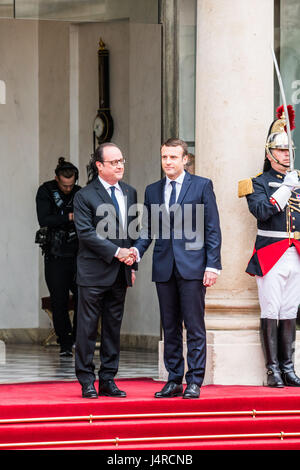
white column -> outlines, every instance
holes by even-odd
[[[217,0],[198,0],[197,25],[196,127],[196,174],[212,178],[219,208],[223,240],[222,249],[222,273],[216,285],[207,292],[206,324],[208,331],[208,360],[207,381],[211,383],[261,383],[264,366],[258,334],[259,309],[255,279],[244,272],[252,253],[256,230],[256,222],[249,212],[245,198],[239,199],[237,195],[238,180],[254,176],[263,169],[264,146],[269,126],[273,119],[273,64],[270,46],[273,42],[273,1]],[[252,358],[252,370],[249,369],[249,353]]]

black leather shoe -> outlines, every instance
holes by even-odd
[[[284,383],[287,386],[300,387],[300,380],[298,376],[296,375],[294,370],[287,372],[282,372],[282,375]]]
[[[91,384],[83,384],[82,387],[82,397],[84,398],[88,398],[93,399],[98,398],[97,392],[95,388],[93,383],[89,383]]]
[[[155,397],[158,398],[171,398],[175,397],[182,396],[183,391],[183,387],[182,384],[177,384],[174,382],[170,381],[163,387],[161,391],[155,393]]]
[[[126,392],[119,389],[115,383],[114,380],[110,380],[100,383],[99,381],[99,396],[119,397],[126,397]]]
[[[200,394],[200,387],[196,384],[188,384],[183,395],[183,398],[188,399],[199,398]]]
[[[59,354],[61,358],[62,357],[73,357],[72,349],[70,348],[68,349],[61,349]]]

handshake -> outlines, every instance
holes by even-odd
[[[134,263],[135,263],[138,257],[138,253],[136,249],[134,248],[126,249],[128,248],[120,248],[118,253],[117,256],[120,262],[124,262],[126,265],[130,266]]]

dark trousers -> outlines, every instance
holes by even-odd
[[[204,318],[205,295],[206,289],[203,285],[202,280],[183,280],[174,263],[173,271],[170,279],[166,282],[157,282],[156,285],[158,295],[162,324],[164,335],[164,361],[166,369],[168,372],[168,380],[178,383],[182,382],[184,375],[183,340],[182,338],[183,328],[183,321],[185,326],[187,334],[187,361],[188,369],[185,376],[187,384],[195,383],[201,387],[204,378],[206,362],[206,332]]]
[[[77,310],[77,296],[76,273],[76,257],[55,257],[45,255],[45,279],[50,294],[51,306],[53,318],[53,324],[57,339],[62,349],[71,348],[76,336]],[[73,326],[72,326],[69,315],[69,297],[71,291],[74,297],[74,309]]]
[[[100,357],[99,381],[102,382],[114,378],[118,371],[120,350],[120,332],[124,309],[124,305],[127,288],[127,284],[125,278],[125,271],[122,264],[119,273],[115,282],[112,286],[105,287],[97,286],[94,287],[78,286],[78,323],[75,356],[75,369],[78,380],[81,384],[89,383],[95,381],[95,375],[94,355],[97,336],[99,318],[101,317],[101,334]]]

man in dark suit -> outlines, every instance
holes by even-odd
[[[162,167],[166,175],[163,179],[148,186],[145,192],[144,214],[141,235],[132,251],[138,261],[143,255],[151,243],[152,239],[156,238],[153,255],[153,264],[152,279],[156,284],[164,336],[164,360],[168,375],[168,383],[154,395],[158,398],[181,396],[183,392],[184,362],[183,354],[182,325],[183,320],[187,331],[187,354],[188,370],[185,377],[187,385],[183,398],[198,398],[204,377],[206,360],[206,335],[204,319],[204,304],[206,288],[214,284],[221,268],[220,256],[221,236],[217,206],[211,180],[187,173],[184,168],[187,162],[188,149],[186,143],[178,139],[169,139],[161,148]]]
[[[115,145],[107,142],[99,147],[92,158],[91,164],[95,172],[95,176],[91,183],[77,193],[74,202],[74,219],[79,241],[79,249],[77,261],[78,305],[78,319],[75,361],[75,368],[77,377],[82,387],[82,397],[87,398],[97,398],[98,395],[94,385],[95,379],[93,360],[98,326],[98,319],[101,314],[101,339],[100,354],[101,364],[99,372],[99,396],[125,397],[126,393],[118,388],[113,380],[118,370],[120,347],[120,332],[127,287],[133,285],[135,278],[134,270],[123,262],[129,254],[129,248],[134,244],[127,234],[127,228],[134,216],[128,216],[128,209],[137,202],[137,194],[135,189],[121,181],[124,173],[124,160],[121,150]]]

